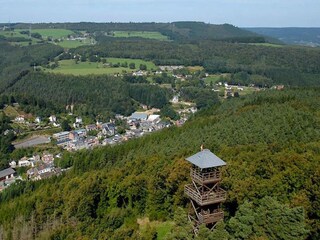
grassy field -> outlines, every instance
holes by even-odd
[[[0,35],[7,37],[7,38],[18,37],[28,38],[28,36],[20,33],[18,30],[10,31],[6,31],[0,30]]]
[[[163,35],[162,34],[158,32],[140,31],[115,31],[114,33],[114,37],[139,37],[143,38],[154,39],[164,41],[168,40],[168,37]]]
[[[149,61],[145,61],[140,59],[136,59],[118,58],[107,58],[107,62],[110,63],[114,64],[119,63],[121,64],[127,62],[128,64],[133,63],[135,63],[136,68],[139,68],[140,64],[145,64],[147,66],[147,70],[155,70],[157,69],[156,65],[153,62]]]
[[[274,44],[270,43],[247,43],[250,45],[263,46],[270,47],[274,47],[279,48],[280,47],[284,47],[285,45]]]
[[[71,34],[74,34],[74,32],[70,30],[64,29],[32,29],[31,32],[34,33],[38,33],[44,38],[53,37],[51,38],[56,39],[66,37]],[[24,29],[27,30],[29,29]]]
[[[10,118],[14,118],[18,116],[19,116],[19,114],[15,108],[11,106],[7,106],[4,110],[5,115],[9,117]]]
[[[90,45],[91,43],[90,39],[85,39],[87,40],[63,40],[63,41],[56,43],[60,46],[64,48],[69,48],[67,49],[74,48],[85,45]]]
[[[188,70],[193,73],[194,72],[198,71],[202,71],[204,68],[201,66],[190,66],[186,68],[188,69]]]
[[[226,78],[230,76],[230,74],[216,74],[212,75],[209,75],[206,79],[205,77],[205,82],[206,84],[210,84],[212,80],[212,82],[214,85],[215,83],[220,81],[221,77],[224,78]]]
[[[124,71],[128,72],[132,72],[138,70],[140,64],[146,64],[149,71],[150,69],[156,69],[156,66],[151,62],[144,61],[139,59],[135,59],[113,58],[107,58],[107,62],[112,64],[121,63],[127,62],[129,64],[133,62],[135,63],[136,69],[132,69],[121,67],[116,68],[112,67],[104,66],[103,63],[80,62],[79,61],[77,65],[74,60],[65,60],[59,61],[59,67],[52,70],[50,69],[43,69],[44,71],[49,72],[65,74],[79,75],[100,74],[114,74],[121,73]]]

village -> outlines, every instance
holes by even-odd
[[[133,113],[129,116],[125,116],[118,114],[104,122],[100,120],[89,123],[80,116],[75,115],[73,110],[74,106],[67,106],[66,110],[69,112],[66,116],[56,115],[52,115],[47,118],[36,117],[25,115],[17,115],[11,122],[20,127],[8,130],[3,134],[9,134],[11,130],[16,135],[22,135],[26,132],[36,133],[38,132],[47,134],[35,134],[13,144],[16,149],[47,145],[55,146],[61,152],[53,154],[49,151],[45,151],[41,153],[10,160],[10,167],[0,171],[0,191],[17,181],[35,181],[61,175],[66,170],[56,166],[54,160],[62,157],[64,151],[74,152],[84,149],[91,149],[101,146],[111,146],[122,143],[134,138],[138,138],[159,130],[173,126],[182,126],[197,110],[196,105],[190,102],[186,102],[181,99],[179,91],[176,91],[170,101],[179,117],[178,121],[160,116],[160,109],[150,108],[148,106],[141,104],[139,110]],[[205,80],[209,75],[205,74],[203,80],[208,88],[217,93],[222,98],[239,97],[239,93],[244,94],[249,91],[259,91],[263,89],[253,86],[231,85],[225,82],[217,81],[213,84]],[[158,75],[169,71],[174,79],[184,82],[192,78],[192,75],[186,75],[174,72],[174,71],[183,69],[183,66],[160,66],[158,70],[153,74]],[[132,73],[132,76],[148,76],[148,71],[140,70]],[[69,120],[68,129],[64,129],[63,122],[67,117]],[[282,86],[275,86],[275,89],[280,90],[284,88]],[[19,108],[19,106],[16,102],[14,107]]]
[[[9,164],[10,167],[0,171],[0,192],[4,189],[17,181],[36,181],[52,177],[61,175],[65,169],[55,166],[54,160],[62,157],[64,151],[77,151],[83,149],[91,149],[95,147],[119,144],[134,138],[140,137],[173,125],[180,126],[184,124],[190,116],[196,112],[197,108],[191,105],[189,107],[179,111],[180,119],[176,121],[170,121],[163,119],[157,114],[160,110],[155,108],[147,110],[147,106],[142,106],[145,111],[138,111],[133,113],[127,117],[119,114],[115,115],[115,119],[110,119],[110,121],[105,123],[97,121],[95,124],[84,124],[83,119],[79,116],[75,117],[72,125],[73,129],[69,131],[65,131],[57,132],[48,137],[44,136],[38,136],[23,142],[16,145],[16,148],[20,148],[31,147],[43,144],[52,144],[57,146],[62,151],[56,155],[47,151],[42,153],[11,160]],[[17,116],[12,122],[22,124],[37,130],[44,120],[39,117],[35,118],[33,124],[26,120],[24,116]],[[61,129],[61,119],[52,114],[46,121],[47,121],[43,128],[56,128]],[[173,102],[177,101],[178,97],[176,95],[172,101]],[[120,122],[125,128],[116,124],[116,122]]]

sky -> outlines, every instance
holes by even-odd
[[[157,22],[190,21],[202,21],[207,23],[218,24],[228,23],[240,27],[320,27],[320,0],[218,0],[112,0],[0,0],[0,22],[4,23],[25,22],[31,23],[44,22],[78,22],[82,21],[89,22]]]

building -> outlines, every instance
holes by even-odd
[[[75,122],[75,123],[82,124],[83,122],[81,117],[76,117]]]
[[[86,129],[80,129],[72,131],[69,134],[69,139],[72,140],[77,140],[86,136],[87,134],[87,133]]]
[[[35,120],[35,122],[39,124],[40,122],[41,124],[41,118],[40,117],[36,117]]]
[[[22,159],[18,161],[18,166],[21,167],[26,167],[32,165],[30,161],[25,159]]]
[[[102,132],[104,135],[111,136],[115,135],[116,131],[116,128],[114,124],[112,123],[105,123],[107,124],[102,124],[101,126]]]
[[[9,164],[11,168],[16,168],[17,162],[16,164],[16,160],[15,162],[14,160],[9,163]]]
[[[57,142],[63,142],[71,140],[69,138],[69,132],[67,131],[63,131],[65,132],[61,132],[53,134],[53,138],[57,140]]]
[[[8,181],[13,180],[15,179],[14,174],[15,176],[15,170],[12,169],[12,168],[9,168],[5,169],[1,171],[0,172],[0,182],[4,182]]]
[[[146,121],[148,118],[148,114],[143,112],[135,112],[128,118],[131,120],[135,120]]]
[[[56,122],[57,120],[56,116],[54,115],[52,115],[49,117],[49,121],[52,123]]]
[[[160,115],[153,114],[149,116],[148,119],[149,122],[157,123],[161,121],[160,116]]]
[[[185,159],[192,164],[190,172],[192,183],[185,185],[185,194],[189,197],[193,211],[190,212],[188,216],[189,220],[193,223],[195,235],[197,233],[200,225],[205,224],[209,229],[213,229],[216,223],[224,219],[224,213],[220,206],[226,199],[226,191],[220,187],[221,177],[222,179],[220,168],[227,164],[209,150],[201,148],[203,150],[190,157]]]
[[[42,159],[43,162],[47,164],[52,163],[54,161],[54,157],[53,154],[52,154],[46,153],[48,154],[43,154]]]
[[[87,125],[86,128],[87,131],[92,131],[97,130],[97,126],[94,124],[90,124],[92,125]]]

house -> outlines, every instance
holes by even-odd
[[[25,158],[22,158],[22,159],[18,161],[18,166],[21,167],[26,167],[31,165],[31,162]]]
[[[69,132],[67,131],[63,131],[65,132],[61,132],[53,134],[53,138],[57,140],[57,142],[63,142],[71,140],[69,138]]]
[[[82,124],[83,122],[81,117],[76,117],[75,122],[75,123]]]
[[[175,95],[171,101],[173,103],[178,103],[179,101],[179,96]]]
[[[11,161],[9,164],[11,168],[16,168],[17,163],[15,161]]]
[[[112,123],[106,123],[101,125],[102,132],[104,135],[111,136],[115,135],[116,131],[115,125]]]
[[[86,129],[80,129],[72,131],[69,134],[69,139],[72,140],[77,140],[86,136],[87,134],[87,133]]]
[[[149,122],[157,123],[158,122],[161,120],[160,117],[160,115],[153,114],[149,116],[148,119]]]
[[[91,125],[87,125],[86,128],[87,131],[92,131],[97,130],[97,126],[94,124],[89,124]]]
[[[52,154],[46,153],[48,154],[43,154],[42,159],[43,162],[47,164],[49,164],[53,162],[54,160],[53,154]]]
[[[21,116],[18,116],[13,120],[20,123],[24,123],[25,121],[25,120],[24,116],[20,115]]]
[[[12,169],[12,168],[9,168],[5,169],[1,171],[0,172],[0,182],[4,182],[8,181],[13,180],[15,179],[14,174],[15,176],[15,170]]]
[[[52,115],[49,117],[49,121],[52,123],[56,122],[57,120],[56,116],[54,115]]]
[[[41,118],[40,117],[36,117],[35,119],[35,123],[39,123],[37,124],[41,123]]]
[[[148,114],[143,112],[135,112],[128,118],[131,120],[135,120],[146,121],[148,117]]]

